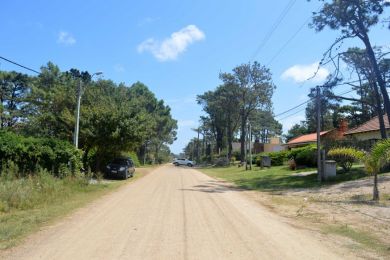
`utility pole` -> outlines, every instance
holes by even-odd
[[[79,82],[77,92],[77,101],[76,116],[76,120],[74,138],[74,144],[76,148],[78,148],[79,130],[80,111],[81,102],[82,90],[82,77],[80,74],[79,78]],[[93,76],[103,74],[103,72],[95,72],[97,73],[93,73],[90,78],[92,81]]]
[[[321,182],[322,180],[322,176],[321,157],[321,144],[320,140],[321,124],[321,104],[320,91],[320,87],[318,86],[316,87],[317,93],[317,97],[316,95],[317,103],[317,175],[318,181]]]
[[[250,166],[251,171],[252,169],[252,126],[250,121],[249,124],[249,154]]]
[[[225,137],[226,141],[225,143],[226,147],[226,155],[227,163],[228,161],[230,165],[229,151],[229,147],[228,136],[228,130],[226,126],[225,129],[226,137],[225,135],[226,139]]]
[[[74,136],[74,144],[77,150],[78,147],[78,144],[79,128],[80,109],[81,102],[82,80],[83,79],[79,78],[79,82],[77,92],[77,100],[76,117],[75,131]]]
[[[200,138],[199,140],[200,136],[199,137],[200,133],[200,127],[198,127],[197,130],[197,159],[196,163],[199,164],[200,160],[199,148],[200,142]]]
[[[245,147],[244,151],[245,165],[245,170],[248,170],[247,159],[247,138],[248,140],[247,135],[246,133],[244,136],[244,142],[245,140],[244,144],[245,143],[244,147]]]
[[[252,123],[248,122],[249,126],[249,156],[250,166],[250,170],[252,170],[252,133],[251,124]]]

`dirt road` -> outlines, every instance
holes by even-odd
[[[290,226],[284,220],[253,201],[239,191],[227,187],[223,184],[193,169],[169,166],[163,166],[138,181],[122,187],[119,191],[106,196],[54,225],[46,228],[28,238],[24,244],[0,255],[0,258],[13,259],[178,259],[327,259],[349,258],[348,255],[335,255],[335,250],[325,246],[310,233]]]

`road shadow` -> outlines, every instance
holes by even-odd
[[[238,191],[240,190],[236,187],[222,183],[219,181],[210,180],[212,181],[207,181],[202,184],[192,186],[191,188],[186,188],[180,189],[178,190],[185,191],[195,192],[212,193],[223,193],[233,191]]]

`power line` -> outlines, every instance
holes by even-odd
[[[294,110],[299,107],[306,104],[312,100],[313,99],[310,99],[298,105],[283,112],[276,115],[274,116],[277,117],[278,117],[291,111]]]
[[[265,36],[253,55],[251,60],[255,59],[256,57],[263,48],[267,43],[270,39],[273,34],[279,26],[286,16],[297,0],[290,0],[289,2],[284,9],[270,29]]]
[[[299,110],[296,112],[285,117],[283,117],[283,118],[278,120],[278,121],[282,121],[286,119],[299,113],[305,110],[307,108],[302,108],[304,109]]]
[[[266,66],[268,67],[284,50],[295,38],[303,29],[309,22],[312,17],[310,16],[298,29],[285,43],[277,52],[268,62]]]
[[[268,62],[266,66],[268,67],[284,50],[295,38],[303,29],[310,21],[312,18],[312,16],[309,16],[304,22],[286,42],[282,46],[276,53]],[[321,8],[322,7],[319,7],[316,12],[318,12]]]
[[[287,110],[275,116],[276,117],[278,117],[282,115],[292,111],[308,103],[314,99],[316,98],[312,98],[302,103]],[[307,108],[302,108],[304,109],[299,110],[296,112],[280,119],[277,121],[281,121],[299,113],[300,112],[304,111]],[[354,91],[356,90],[352,89],[348,91],[343,93],[336,94],[335,96],[337,96],[341,97],[345,95]],[[338,86],[347,84],[348,83],[343,83],[345,84],[338,84],[340,85]]]
[[[26,66],[22,65],[18,63],[8,59],[1,56],[0,55],[0,59],[2,59],[8,62],[20,67],[35,73],[39,74],[41,73],[37,71]]]

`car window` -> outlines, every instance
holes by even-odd
[[[115,158],[112,162],[113,164],[126,165],[127,165],[127,160],[126,159],[117,158],[116,160]]]

